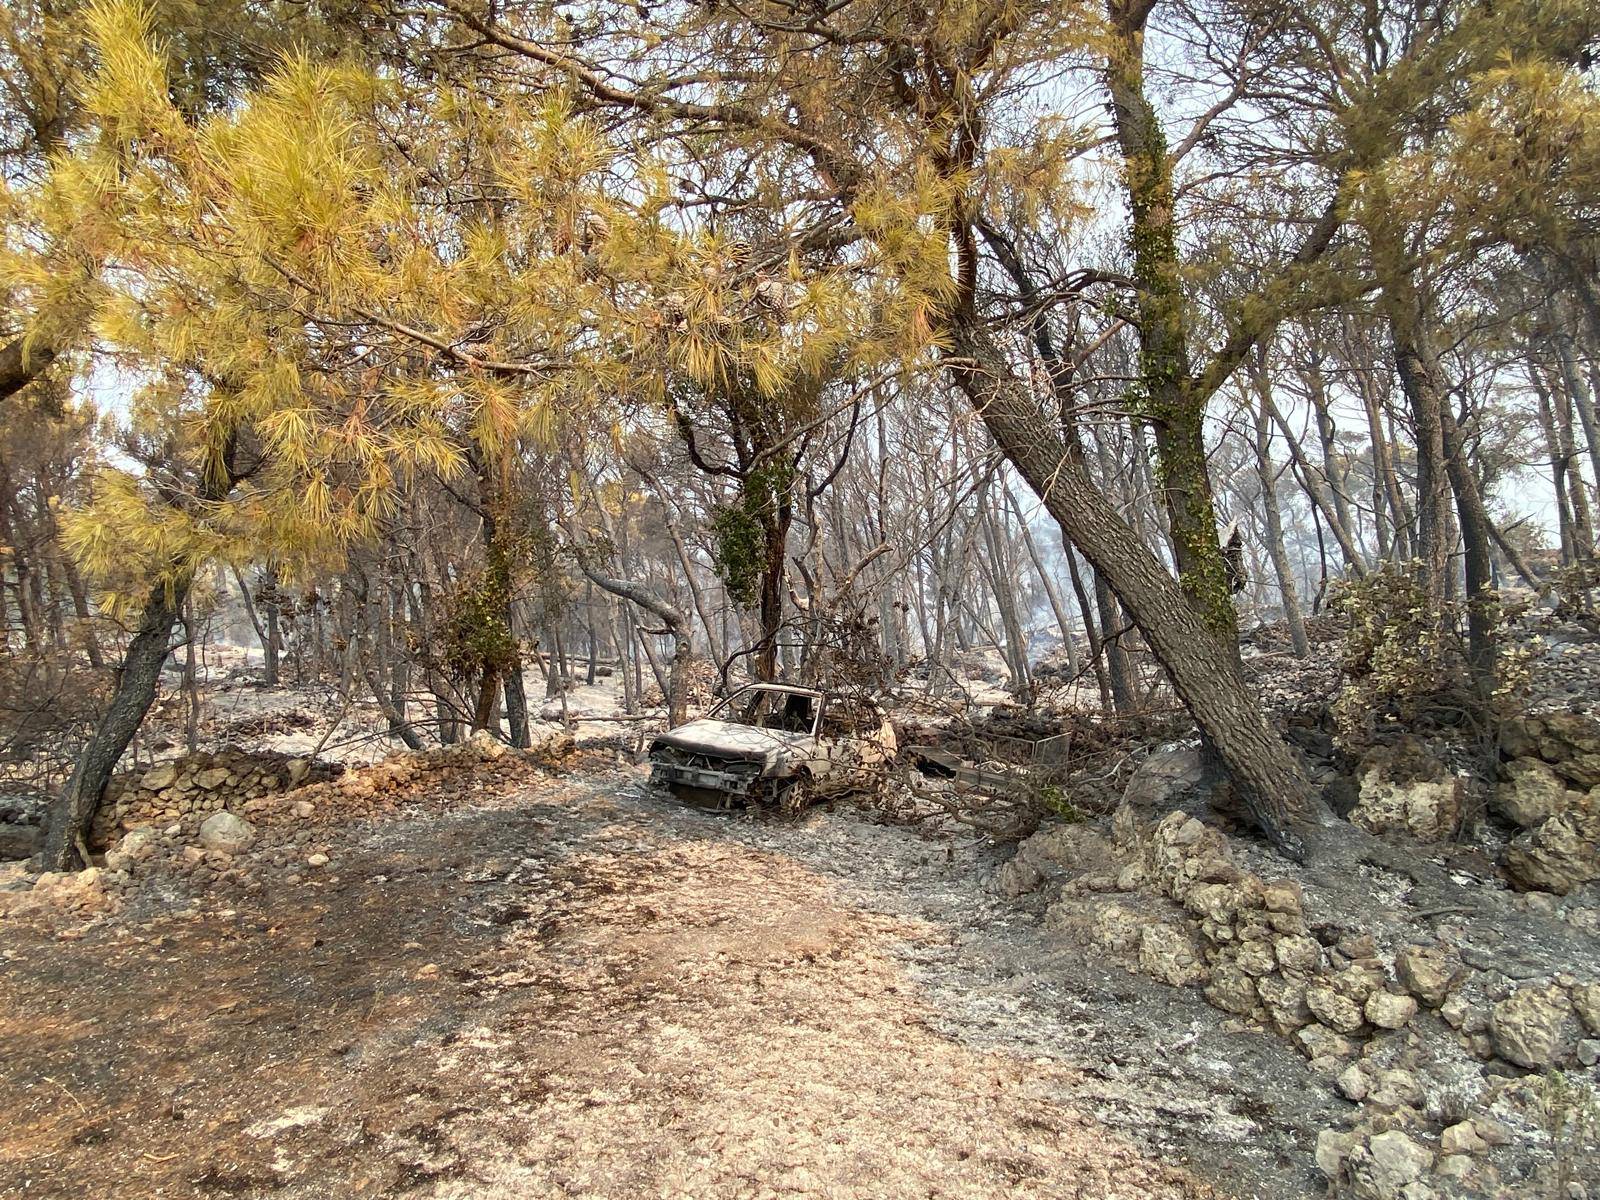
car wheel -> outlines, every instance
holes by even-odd
[[[779,812],[786,816],[796,816],[810,805],[813,795],[812,780],[809,773],[801,771],[792,776],[774,782],[773,799]]]

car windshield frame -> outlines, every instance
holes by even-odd
[[[727,696],[709,711],[704,718],[774,733],[798,733],[816,739],[821,728],[826,699],[824,694],[813,689],[793,686],[755,683],[748,684]],[[809,729],[803,731],[758,724],[736,718],[741,703],[746,702],[753,693],[766,693],[770,696],[800,696],[812,701],[812,711]],[[771,699],[763,702],[771,705]]]

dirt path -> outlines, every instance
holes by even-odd
[[[471,810],[352,828],[327,872],[259,899],[182,915],[182,896],[63,941],[47,926],[7,923],[0,953],[0,1196],[571,1197],[1193,1197],[1309,1195],[1299,1102],[1249,1078],[1290,1078],[1272,1039],[1221,1033],[1195,998],[1061,960],[1032,917],[987,896],[981,850],[874,824],[855,812],[814,812],[796,826],[685,811],[641,791],[630,774],[527,785]]]

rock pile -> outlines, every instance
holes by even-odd
[[[125,831],[141,827],[156,826],[224,811],[247,815],[261,810],[267,800],[309,783],[329,778],[337,768],[327,764],[271,752],[255,753],[230,746],[215,753],[201,753],[165,762],[140,772],[123,773],[112,780],[96,820],[90,842],[91,848],[103,848]]]
[[[1400,834],[1424,841],[1441,841],[1454,835],[1462,821],[1464,804],[1464,781],[1415,739],[1402,737],[1397,743],[1377,747],[1362,760],[1358,775],[1358,799],[1347,819],[1369,832],[1380,835]]]
[[[535,748],[522,755],[484,733],[457,745],[426,752],[402,752],[371,766],[350,769],[333,778],[330,766],[270,756],[215,755],[169,764],[130,777],[120,794],[102,866],[73,874],[15,878],[0,886],[0,916],[46,911],[82,918],[117,909],[156,879],[166,881],[157,891],[166,896],[196,895],[217,886],[258,893],[270,884],[294,885],[336,866],[344,828],[369,818],[417,807],[438,811],[473,801],[494,786],[515,787],[523,775],[572,752],[574,739],[561,726],[535,726]]]
[[[1577,887],[1600,878],[1600,721],[1577,713],[1561,712],[1528,717],[1508,724],[1502,733],[1503,776],[1491,803],[1493,810],[1521,830],[1506,851],[1502,867],[1518,887],[1565,895]]]
[[[1000,889],[1016,896],[1055,882],[1058,898],[1046,910],[1046,923],[1160,983],[1198,990],[1211,1005],[1233,1018],[1290,1040],[1308,1059],[1311,1074],[1354,1105],[1349,1128],[1323,1131],[1316,1158],[1340,1195],[1389,1200],[1500,1194],[1501,1169],[1526,1173],[1551,1144],[1544,1126],[1552,1084],[1600,1063],[1600,984],[1562,973],[1563,947],[1584,941],[1570,931],[1539,949],[1542,966],[1521,958],[1498,920],[1434,929],[1406,922],[1405,913],[1350,912],[1348,896],[1331,905],[1316,877],[1269,879],[1244,868],[1233,844],[1217,830],[1179,811],[1145,823],[1125,804],[1106,829],[1089,824],[1050,827],[1026,840],[997,876]],[[1580,954],[1570,966],[1600,980],[1600,955]],[[1488,1153],[1509,1140],[1516,1143],[1510,1161]]]

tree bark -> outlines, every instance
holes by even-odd
[[[1467,608],[1469,661],[1479,695],[1486,701],[1497,687],[1497,652],[1494,615],[1497,606],[1494,590],[1492,547],[1492,524],[1466,453],[1463,434],[1449,405],[1442,406],[1442,435],[1447,456],[1446,466],[1456,505],[1463,546]]]
[[[1170,540],[1183,592],[1210,630],[1237,644],[1237,619],[1217,529],[1203,433],[1205,398],[1195,394],[1183,299],[1171,166],[1164,131],[1144,88],[1144,27],[1151,5],[1111,0],[1106,76],[1116,137],[1123,161],[1123,183],[1130,210],[1133,274],[1139,285],[1137,295],[1142,411],[1154,431],[1158,462],[1158,478],[1167,511]]]
[[[54,347],[43,345],[26,348],[26,333],[13,338],[0,348],[0,401],[8,398],[39,376],[53,361],[56,356]]]
[[[998,445],[1089,561],[1100,570],[1166,669],[1176,691],[1228,771],[1242,801],[1269,837],[1286,855],[1303,856],[1303,845],[1290,824],[1294,819],[1321,817],[1309,786],[1292,751],[1271,728],[1237,668],[1236,646],[1204,620],[1179,586],[1144,545],[1134,538],[1125,522],[1068,451],[1053,423],[1047,422],[1031,395],[1019,382],[975,311],[962,309],[950,315],[946,328],[952,342],[944,363],[981,416]]]
[[[110,704],[78,757],[75,768],[54,809],[42,859],[47,869],[62,871],[71,869],[78,855],[77,847],[87,839],[107,783],[156,697],[161,668],[170,652],[171,634],[178,623],[193,581],[187,573],[170,584],[163,582],[153,586],[146,599],[138,626],[125,651]]]
[[[1530,367],[1529,376],[1536,395],[1540,424],[1549,458],[1552,486],[1557,508],[1559,537],[1561,545],[1560,560],[1563,565],[1570,565],[1575,562],[1580,541],[1575,523],[1574,512],[1568,488],[1568,459],[1562,443],[1557,434],[1550,394],[1544,386],[1536,368]]]
[[[1444,392],[1437,374],[1436,356],[1425,340],[1422,303],[1401,238],[1380,219],[1370,223],[1368,231],[1380,288],[1379,304],[1388,325],[1398,377],[1409,406],[1416,435],[1418,544],[1419,576],[1428,597],[1437,603],[1447,596],[1453,532],[1449,514],[1451,499],[1443,431]]]

